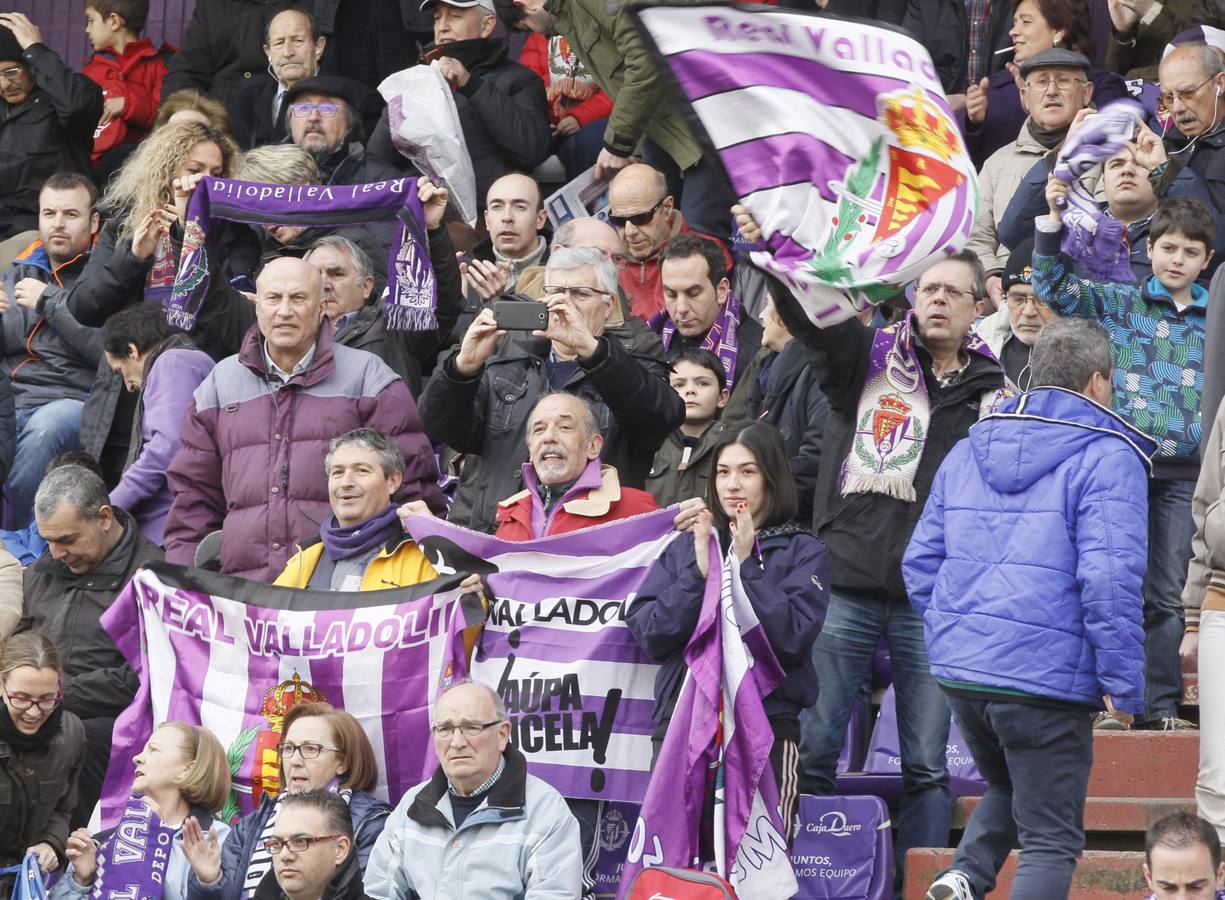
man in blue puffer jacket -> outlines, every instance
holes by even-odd
[[[1109,336],[1096,322],[1072,317],[1049,324],[1037,338],[1031,362],[1034,389],[975,426],[944,460],[903,560],[903,574],[912,605],[923,618],[928,658],[989,789],[969,822],[951,866],[928,890],[927,900],[971,900],[988,895],[1010,850],[1019,843],[1024,850],[1010,897],[1032,900],[1066,897],[1084,841],[1082,821],[1092,757],[1092,714],[1103,706],[1126,723],[1144,710],[1142,587],[1147,562],[1147,480],[1154,443],[1110,411],[1112,366]]]

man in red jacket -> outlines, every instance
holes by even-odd
[[[595,413],[581,397],[559,392],[544,395],[537,402],[528,419],[527,438],[530,461],[523,465],[523,479],[528,488],[498,503],[496,536],[507,540],[522,541],[570,532],[651,511],[658,507],[648,492],[620,486],[615,467],[600,465],[599,457],[603,439]]]

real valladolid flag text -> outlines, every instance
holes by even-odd
[[[904,32],[811,14],[756,6],[650,6],[636,9],[640,29],[654,51],[665,82],[705,151],[720,158],[734,193],[762,227],[765,249],[752,252],[753,261],[788,283],[810,319],[819,326],[835,324],[892,295],[920,274],[932,257],[963,248],[969,237],[978,203],[978,188],[973,167],[927,51]]]
[[[640,802],[650,777],[653,688],[658,664],[647,656],[625,625],[625,612],[653,563],[677,534],[673,529],[674,508],[563,535],[522,543],[507,542],[427,517],[410,518],[406,526],[439,573],[479,571],[484,575],[492,594],[487,621],[471,662],[471,677],[494,686],[506,701],[514,743],[526,756],[531,771],[567,797]]]
[[[794,896],[798,889],[784,837],[774,776],[768,760],[774,738],[762,701],[785,677],[740,581],[738,559],[730,552],[720,567],[719,550],[712,540],[706,590],[697,626],[684,651],[688,670],[631,838],[618,896],[624,897],[636,873],[647,866],[710,867],[728,879],[743,900],[773,900]],[[714,779],[713,859],[705,858],[701,832],[702,810],[711,785]]]
[[[112,826],[127,804],[134,768],[132,761],[158,723],[175,720],[207,726],[227,749],[236,791],[220,818],[250,812],[264,794],[279,791],[279,758],[276,750],[283,717],[296,702],[325,701],[356,716],[370,739],[379,763],[379,797],[393,800],[430,775],[437,764],[429,734],[429,707],[441,683],[464,675],[463,627],[483,617],[474,595],[461,604],[457,577],[445,577],[417,586],[362,593],[326,592],[285,588],[159,563],[140,571],[105,613],[101,623],[141,680],[136,698],[115,724],[111,759],[102,797],[102,824]]]

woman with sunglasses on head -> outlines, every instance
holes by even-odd
[[[785,675],[783,682],[764,698],[764,709],[775,737],[770,759],[777,783],[783,820],[789,834],[798,795],[800,711],[817,701],[817,679],[812,660],[812,647],[820,631],[828,604],[829,568],[825,545],[795,519],[799,505],[782,434],[772,424],[756,423],[726,431],[714,444],[706,498],[683,501],[676,519],[676,529],[693,533],[673,540],[650,571],[627,614],[627,625],[647,654],[663,664],[656,678],[653,743],[658,754],[688,670],[683,653],[698,623],[710,566],[710,538],[717,535],[721,551],[737,556],[743,588]]]
[[[212,832],[219,846],[226,838],[230,827],[214,817],[229,798],[231,786],[229,762],[219,741],[208,729],[179,722],[167,722],[155,730],[134,760],[135,772],[130,798],[116,827],[93,836],[87,828],[78,828],[68,837],[66,854],[71,863],[50,894],[53,900],[77,900],[96,893],[105,898],[112,887],[129,891],[136,884],[138,897],[159,897],[163,900],[185,900],[190,867],[181,845],[188,821],[204,832]],[[143,834],[146,840],[114,842],[115,834]],[[165,845],[170,845],[169,857],[163,856]],[[122,845],[123,858],[115,851]]]
[[[60,707],[62,666],[59,653],[47,638],[36,632],[23,632],[0,643],[0,686],[4,707],[0,712],[0,867],[18,864],[29,851],[36,854],[42,872],[54,872],[62,863],[69,832],[69,817],[77,802],[77,776],[84,758],[85,730],[78,717]],[[0,896],[7,896],[12,881],[0,876]]]
[[[224,845],[189,821],[184,830],[183,848],[192,869],[188,890],[189,900],[250,900],[265,879],[273,879],[272,858],[264,843],[271,838],[283,795],[323,789],[336,791],[348,804],[353,828],[356,853],[362,871],[392,808],[371,794],[378,781],[377,761],[367,736],[353,715],[324,703],[298,703],[284,717],[280,751],[282,793],[274,797],[264,795],[257,810],[237,821]]]

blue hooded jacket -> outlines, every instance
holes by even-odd
[[[1139,715],[1144,709],[1142,587],[1147,565],[1147,480],[1154,443],[1111,412],[1076,392],[1044,387],[1021,396],[978,424],[945,458],[903,559],[903,574],[912,605],[924,618],[926,647],[933,674],[940,679],[1016,691],[1101,708],[1103,695],[1110,695],[1117,708]]]

